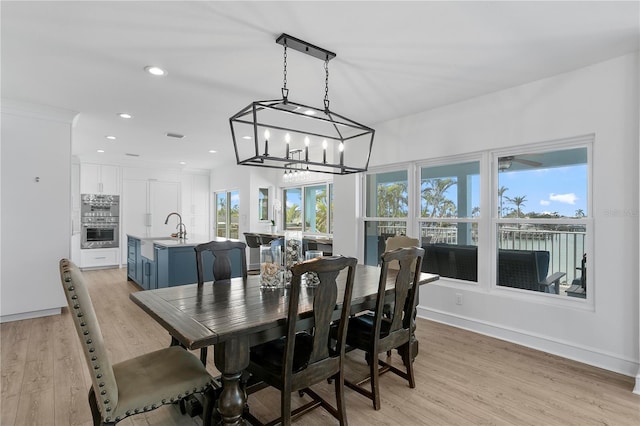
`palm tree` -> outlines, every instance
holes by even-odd
[[[502,216],[504,212],[503,203],[503,197],[504,193],[508,190],[508,188],[504,186],[501,186],[498,190],[498,194],[500,202],[499,207],[499,217],[501,217]]]
[[[383,185],[378,185],[377,192],[377,214],[381,217],[405,217],[408,213],[408,207],[407,184],[402,182],[396,182]]]
[[[516,196],[512,198],[508,197],[505,197],[509,202],[515,205],[517,214],[516,218],[520,218],[521,214],[521,207],[523,207],[524,206],[526,201],[527,201],[526,196]]]
[[[448,189],[457,184],[457,180],[453,178],[435,178],[423,180],[422,196],[423,200],[422,217],[440,217],[455,213],[455,203],[445,197],[445,194]]]
[[[582,218],[586,216],[586,215],[583,209],[577,209],[575,213],[575,217],[578,218]]]

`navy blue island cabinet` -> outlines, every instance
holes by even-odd
[[[170,238],[137,237],[128,235],[128,244],[127,273],[129,279],[135,282],[145,290],[169,287],[197,283],[197,276],[196,256],[194,248],[197,244],[209,241],[203,239],[181,240]],[[205,281],[213,281],[213,254],[204,251],[203,256]],[[237,250],[230,254],[233,278],[242,276],[241,254]]]

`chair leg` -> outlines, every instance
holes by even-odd
[[[348,424],[346,414],[346,408],[344,394],[344,374],[342,368],[335,378],[335,388],[336,398],[337,410],[339,417],[339,421],[341,426],[345,426]]]
[[[91,386],[88,395],[88,400],[92,414],[92,418],[94,426],[102,426],[113,425],[116,423],[107,423],[103,422],[102,417],[98,408],[96,396],[94,391],[93,386]]]
[[[413,361],[414,359],[411,354],[411,342],[409,342],[398,348],[401,355],[402,360],[406,368],[407,373],[407,377],[409,384],[410,388],[414,388],[416,387],[414,371],[413,366]]]
[[[381,408],[379,392],[379,378],[378,353],[370,353],[371,360],[370,369],[370,373],[371,381],[370,379],[371,387],[372,399],[375,411]]]
[[[203,426],[212,426],[214,423],[213,419],[214,415],[215,404],[216,396],[216,392],[212,386],[207,388],[204,394],[203,419]]]
[[[281,390],[281,418],[282,426],[291,426],[291,391]]]

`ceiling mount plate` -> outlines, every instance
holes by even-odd
[[[286,44],[287,47],[301,52],[312,56],[322,60],[330,60],[336,57],[336,54],[332,52],[309,43],[287,34],[283,33],[276,39],[276,43],[284,46]]]

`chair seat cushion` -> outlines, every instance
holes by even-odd
[[[374,325],[375,317],[373,313],[368,313],[366,314],[350,318],[348,328],[346,341],[347,345],[359,348],[365,350],[370,347],[372,340],[372,336]],[[389,333],[390,323],[387,318],[383,318],[381,325],[380,338],[386,337]]]
[[[284,337],[275,340],[251,348],[250,353],[250,358],[253,363],[257,364],[266,369],[276,372],[282,371],[283,363],[283,355],[286,349],[286,338]],[[293,373],[298,372],[307,367],[313,346],[313,338],[307,331],[297,333],[295,339],[295,343],[293,365]]]
[[[213,380],[199,359],[178,345],[153,352],[112,365],[118,388],[118,402],[113,412],[107,415],[113,419],[125,417],[136,413],[150,410],[164,404],[173,402],[195,392],[202,392]],[[96,389],[96,397],[101,398],[100,389]]]

